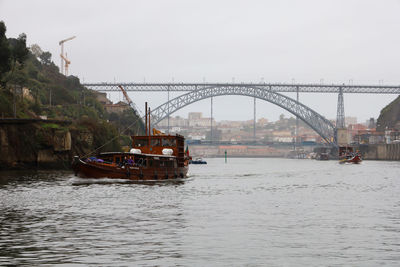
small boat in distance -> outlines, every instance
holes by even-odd
[[[207,164],[206,160],[205,162],[201,157],[199,157],[194,160],[190,160],[189,163],[192,164]]]
[[[318,160],[329,160],[329,153],[317,153],[315,159]]]
[[[342,146],[340,147],[339,148],[339,162],[340,164],[349,163],[358,164],[362,162],[362,161],[361,154],[360,156],[358,149],[355,153],[354,150],[354,148],[350,146]]]
[[[152,136],[150,130],[150,108],[147,112],[147,102],[146,105],[146,118],[145,122],[146,126],[146,136],[131,136],[132,142],[132,147],[129,152],[107,152],[98,154],[94,157],[82,158],[75,156],[72,166],[76,176],[87,178],[106,178],[127,179],[138,182],[180,180],[187,177],[189,158],[184,149],[184,137],[180,135],[166,135],[154,129]]]
[[[330,147],[322,146],[318,147],[315,147],[313,150],[314,154],[314,158],[317,160],[325,161],[330,159],[331,149]]]

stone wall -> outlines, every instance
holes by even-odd
[[[370,160],[400,160],[400,143],[396,144],[380,144],[360,146],[359,149],[362,155],[363,159]]]

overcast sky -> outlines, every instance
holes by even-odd
[[[78,37],[64,45],[71,62],[70,73],[87,82],[172,82],[202,82],[204,78],[209,82],[258,82],[263,78],[265,82],[328,83],[378,84],[400,84],[400,0],[340,0],[326,1],[322,0],[228,1],[151,0],[139,1],[81,1],[77,0],[59,1],[32,1],[0,0],[0,19],[6,23],[8,37],[16,37],[23,32],[28,35],[28,44],[39,44],[43,50],[52,52],[55,64],[60,65],[58,41],[74,35]],[[378,118],[380,110],[397,96],[357,95],[345,94],[345,116],[356,116],[363,122],[370,117]],[[247,120],[253,117],[252,98],[229,96],[214,98],[214,115],[215,119]],[[336,118],[337,94],[303,94],[299,95],[301,101],[328,118]],[[257,100],[257,118],[264,117],[275,121],[281,113],[290,116],[286,111],[267,102]],[[142,107],[147,99],[154,108],[167,100],[165,93],[129,93],[133,100]],[[209,100],[204,100],[183,109],[175,114],[185,116],[190,111],[202,111],[206,117],[210,114]],[[121,94],[113,94],[113,100],[121,99]]]

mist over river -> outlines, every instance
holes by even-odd
[[[150,185],[133,184],[125,181],[96,180],[75,178],[72,172],[58,171],[0,172],[0,266],[261,266],[381,266],[400,266],[400,162],[366,161],[359,165],[341,165],[336,161],[317,161],[313,160],[229,158],[227,165],[222,158],[207,159],[208,165],[190,165],[189,180],[179,184],[173,183]]]

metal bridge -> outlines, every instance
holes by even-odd
[[[123,86],[126,91],[149,92],[168,92],[168,101],[155,109],[151,112],[153,126],[167,117],[169,127],[169,116],[173,113],[182,108],[195,102],[209,98],[211,98],[211,140],[212,138],[212,119],[213,97],[227,95],[240,95],[254,98],[254,139],[256,129],[255,125],[256,119],[256,99],[259,99],[270,102],[283,108],[303,121],[319,134],[328,144],[335,146],[337,141],[336,138],[337,128],[344,128],[344,106],[343,93],[350,93],[375,94],[400,94],[400,86],[368,85],[343,85],[309,84],[290,84],[268,83],[86,83],[85,86],[93,90],[101,91],[105,92],[110,91],[119,91],[119,86]],[[314,93],[338,93],[337,115],[336,126],[320,114],[310,108],[299,102],[299,92]],[[169,92],[188,92],[171,100],[169,98]],[[279,93],[282,92],[297,92],[296,100]],[[297,137],[298,122],[296,125],[296,135]]]
[[[282,94],[261,88],[253,87],[226,86],[224,87],[221,86],[216,88],[208,88],[196,90],[177,97],[167,102],[152,110],[152,120],[153,124],[156,124],[178,110],[197,101],[218,96],[229,95],[239,95],[257,98],[277,105],[287,110],[306,123],[320,135],[328,143],[334,143],[335,127],[331,122],[313,110],[293,99]]]
[[[341,89],[343,93],[357,93],[380,94],[400,94],[400,85],[393,86],[377,85],[356,85],[334,84],[330,85],[326,84],[294,84],[272,83],[84,83],[83,85],[93,90],[106,92],[107,91],[120,91],[118,85],[123,86],[126,91],[130,91],[167,92],[167,91],[171,92],[182,91],[180,92],[194,91],[207,88],[230,87],[239,87],[241,88],[246,87],[253,88],[255,87],[276,92],[297,92],[320,93],[339,93]]]

